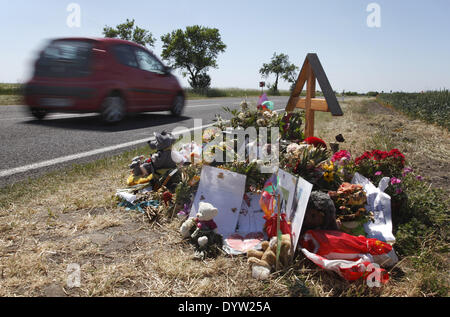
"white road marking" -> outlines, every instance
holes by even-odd
[[[0,171],[0,178],[14,175],[15,174],[21,173],[58,164],[79,159],[120,149],[140,144],[142,144],[154,139],[155,138],[146,138],[111,146],[97,149],[81,153],[57,158],[50,160],[32,164],[10,169]],[[211,123],[212,124],[204,125],[199,127],[181,130],[172,134],[177,135],[182,134],[186,132],[191,132],[200,129],[206,128],[215,124]]]

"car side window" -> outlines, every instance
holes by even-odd
[[[156,73],[164,73],[164,67],[157,59],[147,52],[141,49],[136,49],[135,54],[140,68],[143,70]]]
[[[126,66],[138,68],[138,64],[132,48],[130,46],[124,45],[115,45],[112,50],[115,56],[120,63]]]

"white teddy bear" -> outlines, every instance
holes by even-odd
[[[217,226],[213,219],[218,215],[218,209],[213,206],[212,204],[204,202],[200,202],[199,205],[198,213],[196,214],[196,218],[190,218],[185,221],[180,228],[180,232],[184,239],[190,237],[195,240],[196,238],[198,244],[200,248],[204,248],[208,243],[210,241],[208,237],[214,236],[218,234]]]

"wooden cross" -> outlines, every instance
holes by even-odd
[[[334,92],[330,84],[316,53],[309,53],[306,58],[286,107],[286,112],[291,112],[296,108],[305,109],[305,138],[314,136],[314,125],[315,111],[331,112],[333,116],[342,116],[343,114]],[[319,83],[325,99],[316,98],[316,78]],[[306,98],[300,98],[301,93],[306,82]]]

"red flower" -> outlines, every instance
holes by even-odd
[[[170,200],[171,201],[173,197],[172,193],[171,193],[168,191],[167,191],[163,193],[162,197],[165,204],[166,206]]]
[[[316,137],[309,137],[304,140],[304,142],[307,144],[312,145],[317,148],[318,147],[322,146],[323,147],[326,149],[327,147],[326,143],[321,139]]]
[[[355,159],[355,164],[358,165],[364,160],[370,160],[379,161],[391,158],[395,161],[399,162],[403,167],[405,163],[405,156],[397,149],[392,149],[391,151],[387,152],[379,150],[373,150],[370,152],[366,152],[361,156]]]

